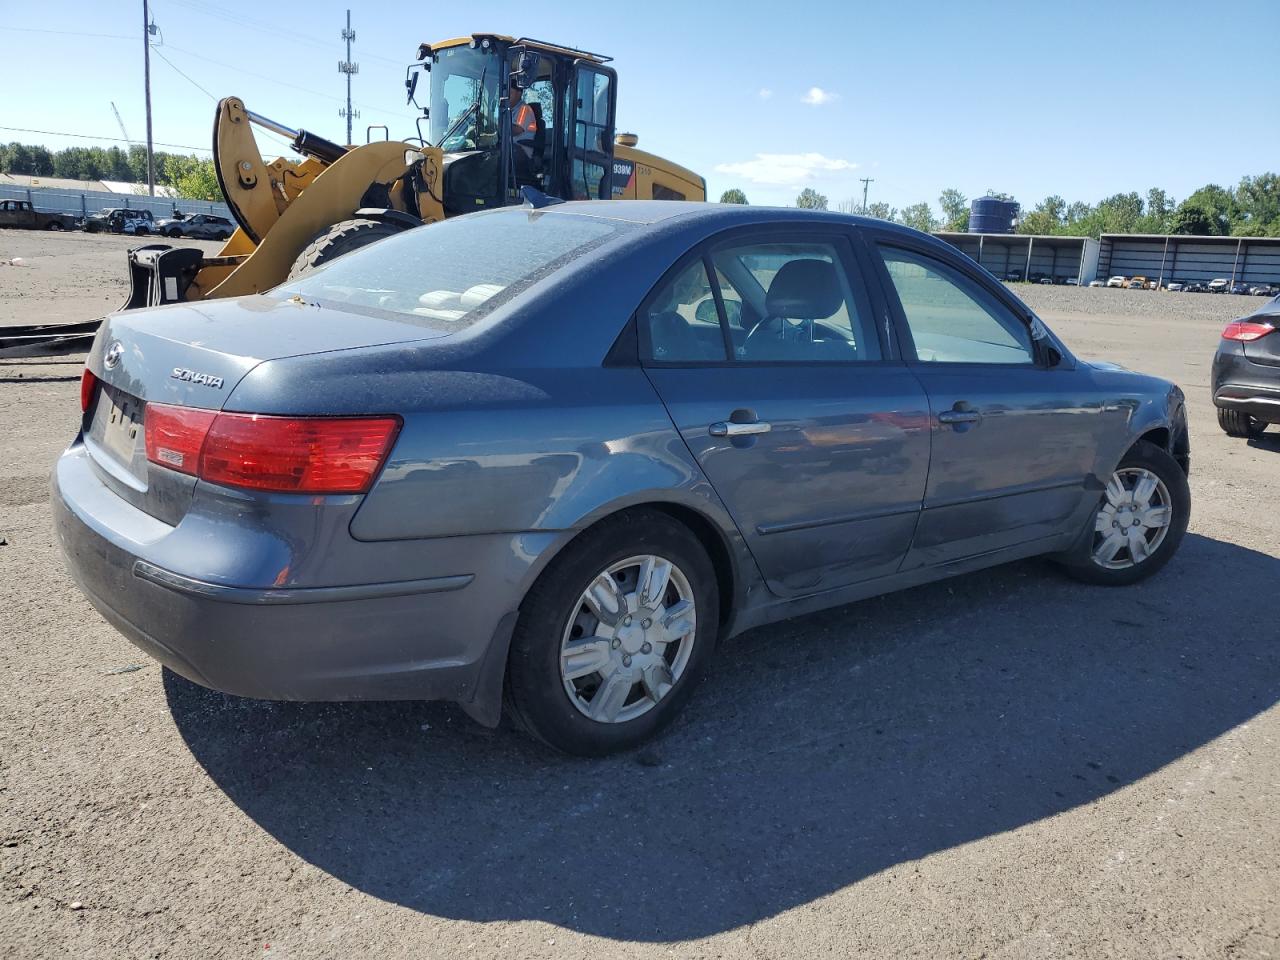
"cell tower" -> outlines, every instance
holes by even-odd
[[[346,119],[346,142],[349,146],[352,142],[352,120],[360,116],[359,111],[352,108],[351,97],[351,77],[359,72],[359,64],[351,60],[351,46],[357,35],[351,26],[351,13],[349,8],[346,12],[346,28],[341,32],[341,37],[346,43],[346,60],[339,60],[338,67],[339,72],[346,75],[347,101],[345,109],[339,108],[339,116]]]

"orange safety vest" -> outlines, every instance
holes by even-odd
[[[513,120],[513,125],[520,128],[526,133],[532,136],[536,131],[536,118],[533,110],[528,104],[520,103],[517,108]]]

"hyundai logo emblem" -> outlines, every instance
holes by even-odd
[[[111,344],[106,351],[103,358],[104,366],[108,369],[114,369],[118,364],[124,353],[124,348],[120,342],[116,341]]]

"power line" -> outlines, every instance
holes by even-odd
[[[0,126],[0,130],[37,134],[51,136],[58,136],[92,140],[129,143],[130,141],[114,137],[89,135],[60,131],[52,131],[28,128],[23,128],[8,126]],[[156,145],[208,153],[213,152],[207,147],[198,147],[173,143],[156,142]]]
[[[106,39],[129,40],[135,40],[133,36],[86,32],[31,28],[0,26],[0,30],[6,31],[86,37]]]
[[[215,102],[219,99],[196,81],[184,72],[163,55],[158,48],[152,48],[153,52],[181,76]]]

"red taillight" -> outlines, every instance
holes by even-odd
[[[296,418],[206,411],[160,404],[149,404],[145,416],[147,457],[153,462],[219,484],[261,490],[302,493],[366,493],[381,468],[401,425],[398,417],[338,418]]]
[[[213,411],[162,404],[147,404],[144,415],[146,455],[149,461],[183,473],[198,475],[200,453],[210,428],[218,414]]]
[[[1234,321],[1226,326],[1222,334],[1222,339],[1247,342],[1256,340],[1274,331],[1275,327],[1268,323],[1261,323],[1245,321]]]
[[[86,366],[83,371],[81,380],[80,399],[82,412],[87,412],[91,405],[95,391],[98,379]]]

